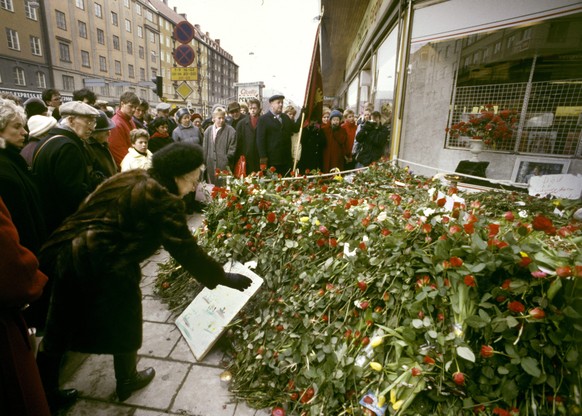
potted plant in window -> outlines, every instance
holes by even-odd
[[[468,137],[471,151],[474,155],[472,160],[477,160],[477,156],[482,150],[485,145],[496,147],[498,144],[511,139],[518,122],[517,111],[508,109],[499,110],[495,111],[495,106],[491,104],[486,104],[478,114],[471,114],[467,121],[460,121],[445,130],[451,138],[458,139],[462,137]]]

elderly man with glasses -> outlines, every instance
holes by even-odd
[[[37,180],[41,194],[48,231],[51,232],[59,226],[64,219],[76,211],[80,204],[89,193],[93,191],[98,183],[92,179],[90,158],[85,149],[85,143],[91,136],[95,128],[99,111],[87,104],[79,101],[72,101],[61,105],[60,110],[62,117],[58,124],[50,130],[48,135],[37,144],[32,161],[32,170]]]

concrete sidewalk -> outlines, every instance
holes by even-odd
[[[115,393],[115,379],[113,369],[113,359],[111,355],[89,355],[73,353],[67,355],[62,381],[62,388],[77,388],[80,393],[80,398],[75,405],[68,409],[60,412],[59,416],[85,415],[90,416],[153,416],[170,415],[193,416],[255,416],[271,414],[266,410],[256,410],[249,407],[243,402],[237,402],[228,391],[228,383],[220,380],[220,375],[228,364],[229,357],[222,353],[219,341],[202,362],[197,362],[174,323],[175,317],[159,299],[154,292],[154,288],[158,263],[163,263],[169,258],[169,254],[162,250],[142,264],[143,324],[143,346],[138,352],[138,371],[150,366],[155,368],[156,375],[153,381],[145,388],[136,392],[123,403],[118,402]],[[196,214],[190,218],[189,224],[193,227],[199,226],[202,220],[201,215]]]

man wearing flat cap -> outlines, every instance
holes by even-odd
[[[244,119],[244,117],[241,112],[241,107],[239,103],[235,101],[228,104],[227,111],[228,115],[226,119],[226,123],[231,126],[236,130],[239,122]]]
[[[284,96],[278,94],[270,97],[269,100],[270,110],[259,118],[257,126],[256,137],[261,169],[274,167],[279,174],[286,175],[292,167],[291,148],[291,138],[292,134],[299,131],[300,121],[295,123],[287,115],[283,113],[283,108]]]
[[[99,111],[87,104],[79,101],[72,101],[61,105],[59,109],[62,117],[58,124],[50,130],[47,136],[39,142],[35,149],[32,160],[32,169],[38,182],[42,200],[47,227],[49,234],[57,228],[65,218],[75,212],[83,200],[95,187],[91,180],[90,173],[90,160],[85,148],[85,143],[89,138],[95,128]]]

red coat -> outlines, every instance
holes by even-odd
[[[323,173],[327,173],[334,168],[338,168],[340,171],[344,169],[345,157],[351,157],[351,148],[348,148],[348,137],[346,131],[340,127],[335,130],[332,129],[331,125],[327,125],[321,129],[324,133],[326,138],[326,146],[323,152]]]
[[[351,153],[351,151],[353,147],[355,139],[357,127],[357,123],[352,123],[344,122],[341,126],[346,132],[348,136],[348,147]]]
[[[20,311],[25,304],[39,298],[48,279],[38,268],[38,262],[34,254],[20,244],[18,234],[4,203],[0,197],[0,245],[2,252],[0,259],[0,415],[50,415],[34,355],[28,339],[28,330]]]
[[[130,136],[130,131],[136,128],[133,119],[118,109],[116,113],[111,119],[115,123],[116,127],[111,130],[108,140],[109,144],[109,149],[116,163],[118,170],[120,170],[121,162],[127,153],[129,148],[132,147]]]

